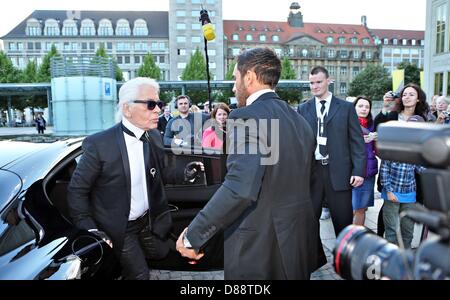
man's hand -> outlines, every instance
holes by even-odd
[[[205,168],[204,169],[204,164],[201,162],[192,162],[188,164],[187,164],[184,171],[185,181],[191,181],[195,179],[199,174],[199,172],[204,172]]]
[[[350,184],[354,187],[358,187],[362,185],[364,181],[364,178],[362,177],[356,176],[352,176],[350,179]]]
[[[99,238],[104,241],[112,248],[113,248],[113,245],[111,240],[107,234],[105,232],[97,230],[98,229],[92,229],[88,231],[92,233],[95,235]]]
[[[390,192],[387,192],[387,196],[388,200],[394,202],[394,203],[398,203],[399,202],[397,197],[396,197],[394,193]]]
[[[180,235],[176,243],[176,249],[181,255],[181,256],[189,258],[195,260],[188,263],[193,264],[195,264],[197,260],[201,259],[204,255],[204,253],[197,253],[197,251],[193,249],[189,248],[187,248],[184,242],[184,238],[188,228],[186,227]]]

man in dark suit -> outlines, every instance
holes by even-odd
[[[318,220],[321,214],[322,201],[326,198],[330,212],[336,237],[342,229],[353,222],[352,195],[352,187],[359,187],[364,181],[366,158],[364,142],[355,108],[352,103],[334,97],[328,90],[330,80],[328,72],[325,68],[319,66],[312,69],[309,77],[311,91],[314,97],[305,103],[299,105],[298,111],[307,121],[312,129],[317,140],[317,144],[314,155],[314,170],[311,183],[311,190],[315,213]]]
[[[304,119],[293,110],[274,91],[280,76],[281,64],[279,59],[273,51],[267,48],[257,48],[246,51],[237,57],[237,66],[234,71],[235,81],[234,91],[240,108],[233,111],[227,121],[227,131],[230,135],[230,142],[228,148],[227,168],[228,172],[223,184],[177,240],[177,249],[182,255],[194,259],[200,259],[202,255],[201,250],[214,234],[224,229],[224,266],[226,279],[309,279],[311,273],[318,267],[317,259],[319,239],[318,222],[314,215],[309,187],[311,168],[311,163],[315,141],[312,131]]]
[[[170,212],[164,191],[163,182],[188,180],[193,178],[192,162],[184,171],[178,172],[174,168],[169,169],[166,163],[160,134],[156,129],[158,122],[158,116],[163,103],[159,101],[159,86],[156,81],[148,78],[136,78],[125,83],[119,91],[119,112],[123,120],[111,128],[87,137],[82,144],[84,152],[71,179],[68,190],[68,201],[71,217],[77,227],[88,230],[103,239],[112,247],[123,269],[122,274],[125,279],[149,279],[149,271],[145,257],[156,259],[164,257],[169,251],[167,238],[172,224]]]
[[[158,121],[158,131],[160,132],[162,137],[163,137],[165,133],[166,127],[169,121],[173,118],[170,112],[170,108],[167,104],[164,108],[163,113],[159,118]]]

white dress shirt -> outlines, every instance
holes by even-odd
[[[145,164],[143,150],[143,142],[139,140],[145,131],[135,126],[125,118],[123,118],[122,122],[125,127],[135,134],[136,138],[124,132],[124,135],[127,151],[130,168],[131,182],[131,203],[130,208],[129,221],[137,219],[145,213],[149,208],[149,204],[147,192],[147,184],[145,172]]]
[[[265,89],[258,91],[252,94],[247,98],[246,103],[247,106],[251,105],[254,101],[255,101],[262,95],[269,92],[274,92],[274,90],[268,89]]]
[[[323,118],[328,114],[331,103],[332,98],[332,94],[333,93],[329,92],[327,97],[324,99],[315,98],[316,109],[317,119],[317,139],[320,135],[320,120],[324,121],[323,120]],[[315,154],[315,158],[316,160],[320,160],[328,158],[328,154],[327,157],[323,157],[320,153],[319,148],[319,144],[318,142],[316,147]],[[322,105],[319,101],[324,100],[326,101],[325,105],[325,109],[322,115],[321,111]]]

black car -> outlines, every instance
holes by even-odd
[[[68,213],[67,196],[67,188],[76,165],[83,153],[81,148],[82,138],[68,138],[50,142],[12,141],[13,140],[0,141],[0,279],[109,279],[120,278],[120,267],[110,247],[94,235],[84,230],[79,230],[74,226]],[[187,259],[181,257],[175,250],[175,242],[181,232],[211,197],[223,181],[225,169],[224,156],[214,151],[197,151],[201,154],[174,154],[170,149],[166,149],[171,164],[183,165],[191,161],[203,161],[206,172],[192,183],[171,184],[165,186],[174,224],[171,234],[173,243],[173,248],[165,259],[158,261],[148,261],[149,265],[152,269],[202,271],[223,269],[223,236],[219,234],[205,247],[205,256],[195,265],[189,264]]]

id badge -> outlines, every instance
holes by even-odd
[[[317,141],[318,145],[326,146],[327,144],[327,138],[325,137],[317,137]]]

